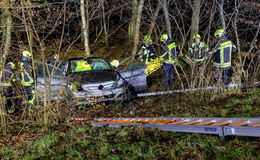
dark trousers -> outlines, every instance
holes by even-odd
[[[174,68],[173,64],[171,64],[163,63],[164,73],[164,87],[168,87],[169,85],[173,85],[175,81],[174,76]]]
[[[223,68],[217,68],[217,71],[216,78],[219,84],[221,82],[225,85],[229,84],[228,83],[228,79],[229,77],[228,76],[230,71],[230,67],[227,67]]]
[[[5,87],[1,87],[1,92],[3,93],[1,93],[5,99],[5,106],[7,110],[11,108],[11,106],[15,105],[14,104],[14,99],[12,99],[14,95],[13,92],[11,85],[10,87],[8,86],[3,86]]]
[[[32,86],[23,86],[24,94],[25,98],[24,96],[26,102],[28,102],[33,99],[33,95],[34,96],[32,92],[33,91]]]

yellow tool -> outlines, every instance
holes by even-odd
[[[162,65],[162,60],[163,62],[164,58],[159,56],[159,57],[156,58],[150,62],[146,65],[146,74],[147,76],[158,70]]]

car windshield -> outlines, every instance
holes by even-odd
[[[72,72],[76,72],[91,71],[104,70],[108,70],[112,69],[110,65],[102,58],[89,58],[85,59],[81,58],[83,59],[70,60],[69,65],[69,71]]]
[[[50,76],[54,78],[59,78],[63,76],[63,70],[59,68],[53,66],[49,64],[39,63],[35,63],[36,69],[37,77],[50,77]]]

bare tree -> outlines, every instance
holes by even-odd
[[[193,11],[192,18],[191,29],[190,40],[192,40],[192,37],[199,32],[199,28],[200,16],[200,6],[201,0],[194,0],[193,3],[193,8],[192,6]]]
[[[154,29],[156,20],[158,16],[159,12],[161,8],[161,5],[157,5],[156,9],[155,10],[152,18],[150,27],[148,31],[148,34],[151,35]]]
[[[12,23],[12,18],[11,13],[9,9],[9,8],[5,9],[4,8],[3,14],[4,16],[3,27],[4,25],[3,30],[3,44],[4,44],[2,60],[4,62],[10,50],[11,40]]]
[[[130,41],[134,40],[136,25],[137,21],[138,9],[138,2],[137,0],[133,0],[132,5],[132,11],[131,20],[129,24],[128,30],[128,34],[129,40]]]
[[[146,0],[140,0],[138,7],[137,18],[136,16],[137,21],[136,19],[135,33],[134,42],[134,46],[132,51],[132,55],[135,55],[137,51],[137,49],[139,42],[139,34],[141,33],[139,33],[141,22],[142,13],[144,2]]]
[[[165,18],[167,30],[167,33],[170,38],[172,38],[172,37],[171,22],[169,16],[168,8],[167,1],[168,0],[160,0],[160,2],[162,6]]]
[[[226,27],[225,19],[223,5],[224,7],[224,0],[220,0],[219,5],[219,12],[221,24],[222,29],[224,29],[225,31]]]
[[[81,13],[82,27],[84,40],[85,52],[85,56],[88,57],[90,56],[89,40],[89,33],[88,35],[89,27],[89,18],[88,9],[89,5],[88,7],[89,2],[90,1],[86,0],[86,8],[85,5],[85,0],[80,0],[80,9]]]
[[[107,48],[109,46],[108,35],[107,23],[106,19],[105,10],[105,0],[102,0],[101,4],[102,12],[102,19],[104,31],[106,44]]]

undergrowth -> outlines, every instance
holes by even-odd
[[[69,122],[54,126],[47,131],[38,133],[36,137],[34,132],[27,132],[24,140],[19,140],[21,135],[16,135],[16,139],[9,137],[10,141],[17,141],[12,143],[8,143],[1,139],[0,144],[0,159],[6,160],[13,159],[37,160],[40,159],[55,159],[59,160],[68,159],[123,159],[129,160],[136,159],[231,159],[260,159],[260,139],[252,137],[222,137],[211,135],[207,135],[183,133],[166,132],[155,129],[145,128],[135,126],[116,128],[100,127],[94,127],[87,124],[77,124]],[[123,116],[140,116],[144,117],[163,116],[174,117],[172,116],[217,117],[255,117],[260,115],[259,102],[260,93],[259,90],[252,90],[241,94],[226,94],[208,101],[192,101],[188,99],[197,97],[195,96],[188,96],[178,97],[179,100],[186,99],[183,103],[173,104],[167,101],[163,102],[165,106],[157,106],[150,109],[148,104],[131,113],[129,111],[122,109],[119,111],[117,107],[97,108],[89,109],[91,114],[91,110],[97,110],[101,116],[102,114],[101,110],[110,111],[103,115],[115,116],[119,116],[118,112]],[[151,103],[158,102],[159,97],[155,97]],[[35,138],[25,138],[30,136]]]

